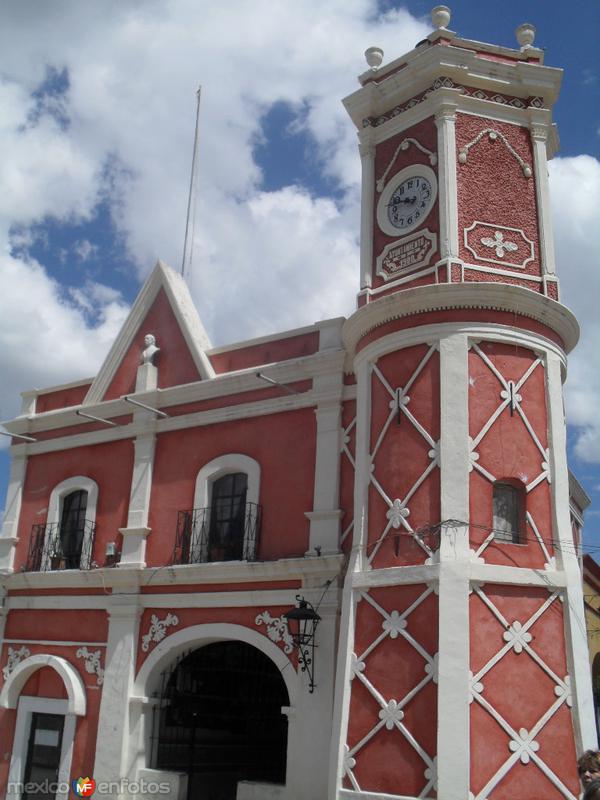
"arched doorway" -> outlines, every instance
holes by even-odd
[[[287,744],[287,718],[280,709],[289,704],[287,689],[278,668],[266,655],[251,645],[238,641],[222,641],[207,645],[182,656],[162,677],[161,696],[154,727],[154,766],[161,770],[185,772],[188,776],[188,800],[201,797],[205,800],[235,800],[238,780],[246,780],[284,784]]]

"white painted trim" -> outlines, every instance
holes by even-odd
[[[342,410],[343,374],[341,370],[315,378],[315,388],[336,395],[336,399],[319,404],[315,410],[316,424],[316,443],[313,496],[313,510],[304,513],[310,521],[309,544],[308,552],[313,554],[317,551],[322,554],[337,553],[340,548],[340,521],[342,514],[339,508],[339,486],[341,463],[340,455],[342,430],[341,419]]]
[[[516,329],[512,327],[493,323],[487,324],[472,324],[458,322],[416,326],[412,328],[393,332],[373,341],[357,354],[354,360],[355,368],[365,362],[372,361],[390,351],[423,343],[428,343],[442,339],[454,334],[465,333],[472,339],[481,339],[522,345],[540,354],[553,353],[560,359],[562,365],[566,368],[566,359],[562,350],[553,342],[540,335]]]
[[[464,241],[464,245],[474,258],[480,261],[489,262],[519,269],[525,269],[528,263],[534,260],[534,242],[528,239],[522,229],[475,220],[469,227],[463,229]],[[525,243],[529,245],[529,256],[520,264],[508,261],[504,261],[480,255],[468,244],[468,234],[478,226],[483,226],[496,232],[505,231],[510,231],[516,233],[520,233]]]
[[[149,585],[165,585],[174,586],[222,583],[240,583],[262,581],[296,580],[303,581],[322,581],[339,576],[345,557],[339,553],[317,557],[290,558],[259,562],[229,562],[156,567],[120,571],[110,568],[102,568],[90,571],[59,571],[43,573],[12,574],[4,577],[4,585],[7,590],[24,589],[33,590],[37,589],[54,590],[58,593],[64,588],[113,588],[121,592]],[[10,597],[6,599],[6,606],[14,608],[33,608],[35,603],[47,600],[57,603],[56,608],[74,601],[81,605],[75,607],[104,608],[107,596],[71,595],[55,595]]]
[[[438,172],[440,185],[439,190],[440,250],[440,259],[457,259],[459,255],[458,240],[458,210],[457,187],[456,148],[456,100],[455,103],[442,106],[436,111],[435,118],[437,129],[437,135],[439,162]]]
[[[0,539],[0,569],[12,571],[13,568],[22,500],[22,496],[27,467],[27,455],[12,453],[9,480],[6,497],[6,503]]]
[[[462,800],[468,796],[470,785],[470,709],[464,698],[468,698],[470,666],[469,584],[467,576],[470,557],[469,534],[469,365],[468,361],[469,343],[466,333],[455,333],[440,339],[440,514],[442,520],[455,519],[468,523],[454,528],[446,527],[441,530],[438,555],[440,562],[438,592],[439,602],[437,765],[438,796],[452,800]]]
[[[556,273],[555,256],[548,173],[547,154],[547,145],[549,129],[547,125],[539,124],[539,115],[533,112],[538,110],[530,109],[532,124],[530,130],[532,143],[537,209],[538,230],[542,268],[544,274],[554,275]]]
[[[375,191],[375,173],[374,168],[375,148],[367,132],[359,146],[361,161],[361,218],[360,241],[360,288],[370,287],[372,283],[373,245],[373,226]]]
[[[73,641],[46,640],[28,639],[21,639],[3,638],[2,641],[5,644],[27,644],[39,646],[51,646],[78,647],[82,646],[93,647],[106,647],[106,642]]]
[[[256,460],[246,455],[238,453],[230,453],[221,455],[204,465],[197,474],[194,497],[194,508],[205,508],[210,506],[212,483],[224,475],[237,472],[245,473],[248,477],[246,501],[258,504],[260,487],[260,465]]]
[[[16,708],[21,691],[31,676],[38,670],[45,667],[50,667],[58,673],[64,683],[68,698],[67,704],[68,713],[84,717],[86,713],[86,696],[84,684],[78,671],[64,658],[45,654],[37,654],[24,659],[10,674],[6,680],[0,693],[0,708]]]
[[[201,322],[184,279],[165,264],[159,260],[137,297],[125,322],[84,400],[84,406],[100,402],[107,390],[125,354],[132,344],[140,326],[161,288],[164,289],[201,379],[214,378],[214,372],[205,352],[211,345]]]
[[[8,784],[11,788],[23,783],[33,713],[65,715],[61,747],[60,764],[57,780],[58,784],[66,784],[68,788],[66,792],[57,791],[56,800],[68,800],[70,793],[70,774],[76,725],[76,716],[68,710],[68,701],[64,700],[39,697],[23,696],[20,700],[18,706],[8,780]],[[19,800],[20,793],[15,791],[9,791],[6,796],[7,800]]]
[[[62,510],[62,502],[65,496],[75,491],[86,491],[88,495],[87,500],[86,515],[86,519],[95,522],[96,518],[97,506],[99,490],[98,485],[94,480],[85,476],[74,476],[61,482],[52,489],[48,503],[47,524],[56,524],[60,523]]]
[[[257,391],[265,388],[264,382],[255,376],[258,369],[267,365],[259,365],[223,374],[209,381],[199,381],[172,387],[135,393],[128,396],[159,409],[168,409],[174,406]],[[118,417],[132,417],[132,406],[120,397],[114,400],[103,401],[91,406],[74,407],[50,411],[27,418],[17,417],[2,423],[9,431],[17,433],[44,431],[93,424],[76,415],[79,408],[107,419]],[[269,364],[269,376],[284,384],[308,380],[322,373],[337,369],[344,356],[341,345],[337,348],[328,347],[314,354]]]
[[[566,429],[562,391],[562,379],[559,359],[549,352],[546,365],[546,382],[548,417],[548,444],[552,479],[551,490],[553,521],[553,537],[557,544],[556,553],[558,566],[563,568],[566,578],[565,600],[563,607],[567,662],[571,683],[573,702],[573,715],[575,739],[578,752],[597,747],[597,739],[583,597],[582,579],[577,555],[573,548],[573,543],[569,507],[569,478],[566,454]]]
[[[145,660],[135,678],[132,690],[132,697],[151,697],[160,687],[161,672],[183,652],[195,646],[200,647],[217,641],[240,641],[255,647],[266,655],[279,669],[286,686],[290,706],[295,707],[298,698],[299,686],[298,675],[291,666],[288,658],[278,646],[262,633],[241,625],[225,623],[210,623],[190,626],[171,634],[158,644]]]
[[[519,315],[534,319],[556,332],[565,345],[566,352],[570,351],[578,341],[579,327],[576,318],[566,307],[555,301],[519,286],[487,282],[483,283],[432,285],[408,289],[402,293],[402,303],[398,302],[398,295],[385,296],[358,309],[344,324],[343,336],[349,358],[353,357],[356,346],[362,337],[377,327],[391,320],[431,311],[454,309],[489,309],[514,313],[517,308]],[[28,448],[38,445],[24,445]]]

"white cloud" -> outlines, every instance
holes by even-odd
[[[159,256],[177,267],[181,257],[197,84],[203,84],[200,142],[197,261],[190,279],[200,310],[215,340],[230,341],[351,311],[358,275],[357,243],[359,162],[354,131],[339,101],[357,87],[355,76],[365,68],[362,52],[374,42],[395,54],[410,49],[430,28],[399,9],[378,18],[376,0],[308,0],[301,4],[253,0],[218,5],[185,0],[83,4],[57,0],[50,5],[24,0],[5,9],[0,34],[0,152],[0,244],[3,291],[0,295],[0,407],[5,418],[17,410],[17,391],[35,385],[46,385],[92,373],[98,367],[127,310],[118,293],[95,271],[94,282],[81,283],[81,262],[102,254],[86,236],[55,254],[62,259],[61,285],[50,279],[43,265],[25,257],[27,250],[45,231],[30,227],[48,217],[71,223],[90,219],[100,198],[108,201],[115,224],[143,279]],[[296,127],[313,141],[312,156],[341,191],[336,202],[290,185],[273,192],[263,191],[261,167],[254,160],[253,148],[261,135],[261,117],[278,101],[297,111]],[[50,84],[61,75],[65,92]],[[55,92],[40,98],[40,86]]]
[[[566,392],[568,421],[577,427],[576,454],[586,461],[600,462],[600,418],[598,414],[598,399],[600,395],[600,321],[598,317],[598,302],[600,283],[598,256],[600,249],[600,226],[598,222],[598,210],[600,206],[600,161],[590,156],[583,155],[569,158],[558,158],[550,162],[551,192],[558,273],[561,281],[562,299],[575,313],[581,325],[581,340],[569,359],[569,371]]]
[[[101,361],[126,312],[123,300],[101,272],[82,286],[71,272],[92,255],[94,244],[82,235],[75,254],[65,248],[64,286],[51,281],[40,263],[9,257],[9,236],[25,250],[32,242],[31,225],[49,216],[71,222],[90,219],[98,199],[108,200],[115,223],[143,278],[159,256],[178,268],[181,257],[197,84],[203,84],[199,157],[196,259],[190,284],[203,318],[215,342],[231,341],[351,312],[358,281],[357,245],[360,168],[355,133],[340,100],[358,87],[354,77],[366,67],[362,55],[366,46],[379,45],[392,57],[408,50],[430,30],[400,8],[378,18],[376,0],[306,0],[302,3],[274,3],[270,0],[238,0],[226,4],[149,0],[109,0],[95,4],[56,0],[51,4],[25,0],[5,6],[0,33],[0,187],[0,267],[3,289],[0,296],[0,407],[5,417],[15,412],[17,391],[93,373]],[[564,296],[582,322],[583,339],[571,359],[567,398],[570,418],[579,428],[577,451],[582,457],[600,461],[600,425],[596,421],[596,400],[600,392],[600,324],[597,320],[597,255],[600,250],[600,164],[589,156],[552,161],[551,174],[559,270]],[[285,102],[297,115],[291,129],[309,136],[316,165],[339,189],[335,200],[289,185],[267,193],[252,150],[262,135],[261,119],[276,102]],[[47,79],[49,67],[69,75],[66,95],[40,103],[31,94]]]

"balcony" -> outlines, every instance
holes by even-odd
[[[229,561],[253,561],[257,559],[261,517],[261,506],[254,503],[241,504],[234,516],[229,515],[225,518],[214,508],[208,507],[179,512],[175,544],[172,563],[177,565]]]
[[[76,569],[90,569],[95,529],[95,523],[90,520],[85,520],[75,527],[71,524],[65,525],[58,523],[33,525],[27,562],[25,570],[34,572]]]

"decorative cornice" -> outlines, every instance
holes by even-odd
[[[575,347],[579,337],[579,326],[575,317],[570,310],[561,304],[542,295],[515,285],[482,282],[465,284],[435,284],[409,289],[380,298],[358,309],[344,324],[343,335],[349,358],[354,357],[358,343],[366,334],[391,320],[431,312],[456,309],[486,309],[513,313],[530,318],[547,326],[559,336],[567,353]]]
[[[63,588],[100,588],[135,589],[150,585],[168,585],[173,587],[198,584],[259,582],[264,581],[298,580],[335,577],[339,574],[345,557],[337,554],[318,557],[301,557],[259,562],[235,562],[209,563],[175,566],[153,565],[143,568],[120,571],[110,568],[102,568],[91,570],[71,570],[30,573],[16,573],[0,576],[0,583],[9,591],[21,589],[35,590],[39,589],[54,590],[58,596]],[[127,613],[136,613],[136,608],[130,611],[133,601],[139,599],[136,594],[125,609]],[[116,614],[120,609],[111,604],[110,612]],[[102,597],[102,605],[109,604]],[[10,606],[10,597],[7,601]]]

